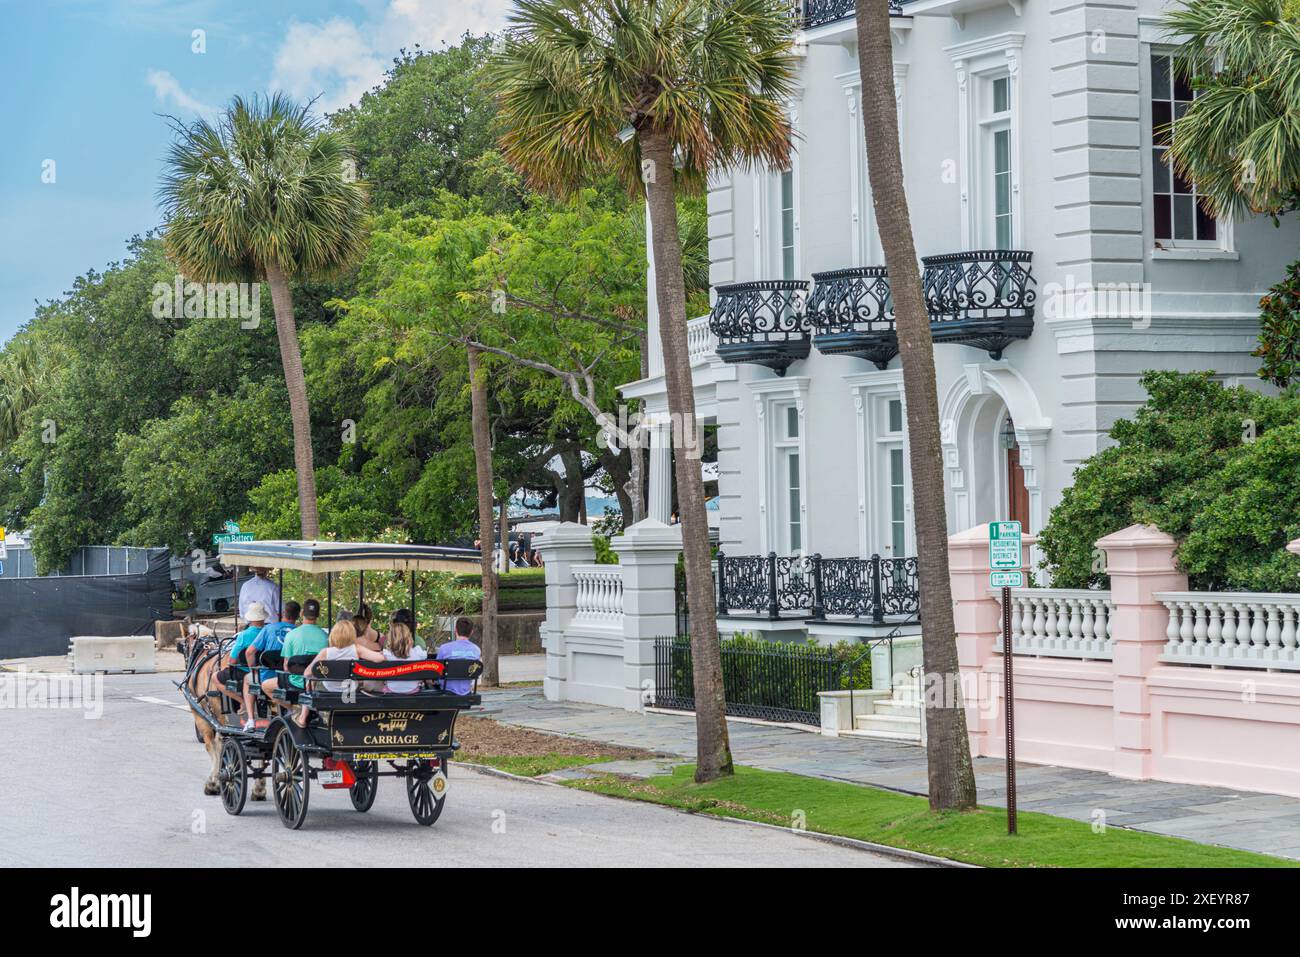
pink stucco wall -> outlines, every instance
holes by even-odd
[[[1017,655],[1015,662],[1016,743],[1018,760],[1103,771],[1123,777],[1200,784],[1300,796],[1300,674],[1161,663],[1169,611],[1151,596],[1158,592],[1187,590],[1186,578],[1174,568],[1174,540],[1154,528],[1134,525],[1096,543],[1105,551],[1111,583],[1113,660],[1097,661]],[[972,755],[994,757],[1005,756],[1002,660],[995,648],[1001,627],[1001,603],[988,587],[988,528],[981,526],[950,537],[950,559],[958,649]]]

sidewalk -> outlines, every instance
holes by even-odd
[[[1300,860],[1300,799],[1199,786],[1120,779],[1103,773],[1046,766],[1017,764],[1018,808],[1092,823],[1104,812],[1104,823]],[[857,738],[833,738],[781,727],[731,720],[729,726],[734,759],[745,765],[880,787],[915,794],[927,793],[926,755],[920,747],[898,742]],[[546,701],[538,688],[485,692],[482,714],[507,724],[693,757],[695,749],[694,715],[630,712],[588,704]],[[975,767],[980,804],[1004,807],[1005,762],[978,757]]]

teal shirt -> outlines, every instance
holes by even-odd
[[[307,623],[293,629],[285,637],[281,652],[286,668],[290,658],[301,655],[315,655],[328,645],[328,636],[325,630],[314,624]],[[306,687],[302,676],[292,675],[289,680],[293,686],[299,688]]]
[[[230,649],[229,655],[232,663],[247,667],[244,654],[247,648],[253,644],[262,630],[262,626],[250,626],[237,635]]]

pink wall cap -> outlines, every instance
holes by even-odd
[[[1300,539],[1296,539],[1296,540],[1289,542],[1285,549],[1292,554],[1300,555]]]
[[[1177,546],[1176,539],[1152,525],[1135,524],[1099,539],[1095,544],[1102,549],[1117,548],[1163,547],[1172,548]]]
[[[978,545],[986,548],[989,537],[989,523],[984,523],[949,536],[949,546],[965,546]],[[1022,534],[1022,541],[1023,545],[1035,545],[1038,540],[1037,536],[1030,534]]]

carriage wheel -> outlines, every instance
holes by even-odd
[[[349,791],[350,797],[354,808],[359,812],[367,812],[373,805],[377,793],[378,773],[377,764],[372,761],[362,761],[354,763],[353,768],[357,781]]]
[[[219,768],[219,780],[223,807],[229,815],[237,816],[243,811],[247,797],[247,762],[242,748],[234,739],[226,738],[222,746]]]
[[[294,742],[289,730],[281,730],[275,740],[272,757],[272,778],[275,805],[283,824],[290,829],[299,829],[304,822],[308,806],[310,778],[306,757]]]
[[[446,762],[441,762],[442,775],[438,776],[429,761],[420,759],[409,762],[406,783],[409,804],[416,822],[423,826],[429,826],[436,822],[442,812],[446,797]]]

